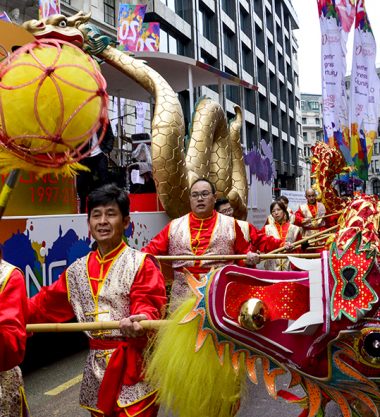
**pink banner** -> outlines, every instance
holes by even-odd
[[[149,23],[143,23],[141,31],[140,36],[137,43],[137,51],[148,51],[155,52],[159,51],[160,31],[160,24],[157,22],[151,22]]]
[[[120,49],[127,51],[136,51],[137,46],[137,42],[139,38],[141,31],[147,5],[138,5],[120,4],[119,9],[117,36],[118,41],[120,44]]]
[[[357,0],[354,39],[353,58],[351,76],[350,103],[351,145],[351,154],[358,176],[363,180],[368,180],[368,169],[372,156],[373,147],[377,134],[380,101],[379,97],[380,91],[380,82],[376,70],[376,43],[371,28],[365,8],[365,4],[364,0]]]
[[[348,35],[354,20],[355,14],[354,0],[317,0],[320,20],[321,34],[321,39],[322,87],[324,138],[325,142],[340,149],[348,164],[352,164],[350,149],[350,137],[348,111],[348,105],[344,79],[346,72],[346,47]]]
[[[49,16],[56,14],[60,14],[60,0],[39,0],[39,17],[40,19],[44,19],[48,17]]]

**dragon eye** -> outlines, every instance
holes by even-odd
[[[374,366],[378,367],[380,364],[380,333],[378,328],[367,328],[362,330],[362,333],[360,338],[359,345],[360,352],[365,362]]]
[[[59,27],[63,28],[67,27],[67,22],[64,20],[63,20],[59,22],[58,25]]]

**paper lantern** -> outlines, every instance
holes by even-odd
[[[41,174],[48,172],[53,172],[71,174],[78,166],[77,162],[88,153],[88,142],[92,136],[106,122],[108,98],[106,92],[106,83],[94,60],[74,45],[60,40],[48,39],[39,41],[23,46],[0,65],[0,144],[2,148],[0,154],[0,170],[4,172],[18,168],[36,171]]]

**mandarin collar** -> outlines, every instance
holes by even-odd
[[[215,216],[216,212],[217,211],[213,210],[212,215],[208,217],[204,218],[200,218],[196,216],[194,212],[191,212],[190,214],[193,219],[199,221],[203,221],[211,219]]]
[[[122,249],[127,246],[126,242],[125,242],[122,240],[118,246],[109,252],[102,256],[99,250],[100,249],[97,249],[96,254],[98,259],[103,261],[112,259],[119,254]]]

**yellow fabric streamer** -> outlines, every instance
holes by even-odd
[[[195,352],[195,341],[198,330],[199,321],[198,317],[186,324],[179,323],[194,307],[195,299],[191,298],[183,303],[169,318],[171,322],[159,330],[152,354],[147,360],[146,378],[155,388],[159,388],[158,401],[168,412],[169,408],[174,414],[183,417],[230,417],[235,414],[242,390],[246,383],[246,372],[243,363],[244,355],[240,355],[240,363],[239,370],[235,373],[230,357],[229,345],[226,345],[224,355],[225,360],[221,364],[212,339],[209,335],[199,352]]]

